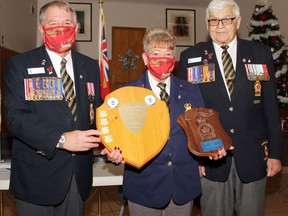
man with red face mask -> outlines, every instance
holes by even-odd
[[[22,216],[40,215],[45,216],[84,216],[84,201],[89,196],[92,183],[92,168],[93,156],[92,149],[98,147],[100,131],[93,129],[95,125],[94,115],[90,115],[90,108],[96,109],[101,103],[99,81],[99,71],[97,61],[71,50],[74,43],[77,29],[76,11],[66,2],[60,1],[52,1],[43,6],[40,11],[40,24],[39,29],[42,34],[44,45],[31,51],[15,56],[8,61],[5,73],[5,85],[4,104],[8,129],[13,136],[11,169],[10,190],[16,199],[17,215]]]

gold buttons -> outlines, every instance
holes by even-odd
[[[229,130],[231,131],[230,132],[233,134],[235,131],[233,128]]]
[[[172,166],[172,162],[170,161],[168,161],[167,166]]]
[[[229,110],[229,111],[233,112],[231,111],[234,111],[234,108],[232,107],[230,107]]]

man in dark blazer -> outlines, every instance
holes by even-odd
[[[14,57],[8,61],[5,73],[5,83],[4,102],[7,126],[13,136],[11,169],[10,190],[16,199],[17,215],[29,216],[33,215],[54,216],[80,216],[84,215],[84,201],[89,196],[92,185],[92,172],[93,154],[92,149],[97,147],[100,141],[99,137],[101,133],[95,129],[95,122],[92,115],[90,118],[90,111],[101,105],[99,81],[99,69],[96,61],[86,56],[71,50],[77,30],[77,22],[75,12],[67,2],[55,1],[42,6],[40,13],[40,30],[43,36],[44,45],[40,47]],[[69,100],[65,101],[65,93],[61,85],[60,64],[63,57],[67,60],[66,69],[73,80],[72,87],[76,96],[71,96]],[[67,102],[76,101],[76,107],[73,113]],[[59,32],[58,36],[49,34],[49,32]]]
[[[263,215],[265,195],[266,176],[275,176],[281,169],[281,160],[282,143],[279,113],[274,77],[274,68],[272,56],[269,48],[257,43],[237,38],[236,32],[240,25],[241,20],[239,6],[232,0],[212,0],[207,9],[206,14],[207,28],[213,41],[201,43],[182,52],[179,65],[179,77],[185,79],[193,79],[193,73],[187,71],[198,70],[208,67],[213,75],[210,80],[194,81],[200,89],[207,108],[213,108],[219,112],[220,120],[227,133],[231,136],[234,150],[230,151],[226,157],[217,161],[205,160],[201,172],[204,177],[201,179],[202,187],[201,207],[202,215],[227,216],[233,215],[234,207],[237,215]],[[229,45],[228,51],[232,59],[235,73],[233,93],[230,95],[224,76],[224,72],[222,64],[222,45]],[[253,75],[251,79],[248,74]]]

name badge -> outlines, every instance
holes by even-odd
[[[202,58],[203,57],[196,57],[194,58],[189,58],[188,60],[188,64],[192,63],[196,63],[201,62]]]
[[[45,74],[45,70],[44,67],[39,67],[35,68],[28,68],[27,70],[29,75],[41,74]]]
[[[86,84],[88,99],[90,103],[90,112],[89,110],[90,116],[90,124],[93,124],[94,120],[95,113],[94,110],[94,105],[93,105],[96,100],[95,95],[94,83],[90,82],[87,82]]]

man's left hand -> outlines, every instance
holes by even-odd
[[[281,161],[277,159],[268,158],[267,165],[267,177],[271,177],[275,176],[278,172],[280,172],[282,168]]]

